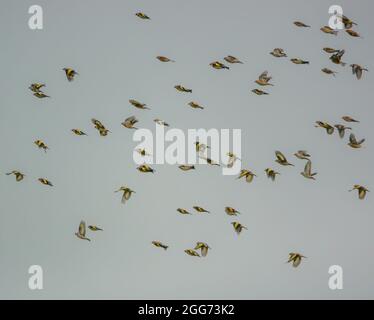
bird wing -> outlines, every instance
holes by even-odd
[[[282,162],[283,162],[287,161],[285,157],[280,151],[276,151],[275,154],[278,160]]]
[[[366,190],[362,188],[360,188],[359,191],[359,199],[364,199],[364,198],[366,194]]]
[[[201,250],[201,254],[204,258],[207,254],[208,252],[208,247],[204,245],[205,246],[202,246]]]
[[[262,80],[267,80],[268,76],[267,78],[268,71],[264,71],[264,72],[260,74],[259,79]]]
[[[350,142],[350,143],[355,144],[357,144],[357,141],[355,135],[352,133],[351,133],[349,138]]]
[[[293,261],[293,267],[298,267],[300,265],[301,261],[301,257],[297,256],[296,256]]]
[[[311,162],[309,159],[306,164],[304,169],[304,173],[307,175],[311,175]]]
[[[79,234],[80,235],[84,237],[85,237],[86,233],[86,225],[84,221],[81,221],[80,223],[78,232]]]
[[[356,75],[357,79],[361,79],[362,75],[362,68],[358,67],[356,69]]]

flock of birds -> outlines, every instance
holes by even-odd
[[[293,154],[298,159],[305,161],[305,166],[301,176],[315,181],[317,173],[312,171],[311,155],[306,150],[300,150]],[[346,130],[353,130],[343,124],[332,125],[323,121],[316,121],[315,126],[326,130],[327,134],[332,135],[337,130],[340,138],[344,138]],[[186,249],[185,253],[191,256],[206,257],[210,248],[207,243],[197,242],[193,248]],[[198,157],[205,159],[207,164],[221,166],[206,155],[210,147],[196,140],[195,145]],[[346,50],[327,48],[322,48],[325,52],[331,54],[330,59],[332,63],[343,66],[347,64],[341,60]],[[42,83],[32,83],[29,88],[38,99],[50,98],[42,90],[46,85]],[[358,33],[351,29],[358,24],[343,15],[341,19],[349,36],[360,37]],[[264,70],[254,82],[261,87],[273,86],[268,72]],[[92,123],[102,137],[106,137],[110,132],[103,123],[96,119],[91,119]],[[275,161],[282,166],[294,166],[281,151],[275,151]],[[305,256],[296,252],[291,252],[287,262],[292,263],[293,267],[298,267]],[[126,186],[122,186],[116,191],[122,193],[122,203],[127,202],[135,191]],[[91,241],[87,236],[86,223],[82,220],[75,235],[80,239]],[[139,120],[134,116],[130,116],[121,123],[126,129],[137,129],[136,124]],[[244,178],[247,183],[251,183],[256,175],[250,170],[242,169],[237,179]],[[349,138],[348,146],[356,149],[361,148],[365,139],[357,140],[352,132]],[[352,73],[360,80],[364,72],[369,70],[357,64],[351,64]],[[364,199],[369,189],[356,183],[350,191],[357,190],[359,199]],[[68,82],[73,81],[78,72],[71,68],[63,68]],[[230,168],[234,165],[235,161],[242,161],[234,153],[228,152],[228,163],[224,165]],[[145,110],[150,109],[147,105],[131,98],[129,102],[134,108]],[[281,48],[275,48],[270,54],[277,58],[287,58],[285,50]],[[210,65],[213,69],[222,70],[231,68],[223,62],[213,61]],[[239,235],[247,227],[236,221],[231,222],[235,232]],[[244,64],[238,58],[228,55],[222,59],[229,64]],[[280,173],[271,168],[266,168],[265,173],[273,182]],[[155,173],[154,169],[146,164],[136,167],[140,173]],[[17,182],[24,180],[25,174],[15,169],[6,175],[14,175]],[[49,149],[46,143],[41,140],[35,140],[35,145],[46,153]],[[236,216],[241,213],[233,207],[227,207],[223,210],[229,216]],[[339,31],[331,29],[328,25],[319,29],[326,34],[337,35]],[[193,90],[177,84],[174,88],[178,91],[184,93],[191,93]],[[298,65],[309,64],[309,61],[298,58],[291,58],[291,62]],[[342,120],[352,125],[360,122],[349,116],[343,116]],[[156,247],[168,250],[168,245],[156,240],[151,243]],[[176,61],[164,56],[156,56],[161,63],[172,63]],[[52,183],[46,177],[37,179],[41,184],[52,187]],[[195,169],[194,165],[185,164],[178,167],[183,171],[187,171]],[[205,108],[196,102],[192,101],[187,104],[194,109],[203,109]],[[326,74],[335,76],[338,72],[324,67],[321,71]],[[210,211],[198,206],[192,208],[201,215]],[[301,28],[310,28],[310,26],[299,21],[295,21],[294,26]],[[256,87],[252,92],[257,95],[268,95],[268,93]],[[71,132],[78,136],[86,135],[85,131],[75,128]],[[142,20],[150,20],[150,17],[143,13],[139,12],[135,15]],[[96,225],[89,225],[88,229],[94,232],[104,230]],[[135,149],[138,153],[145,157],[151,155],[144,149]],[[177,212],[183,215],[192,214],[186,209],[178,207]],[[169,126],[166,122],[160,119],[154,119],[158,125]]]

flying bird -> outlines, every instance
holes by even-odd
[[[79,225],[78,232],[74,234],[77,236],[77,237],[83,240],[91,241],[90,240],[90,239],[86,237],[86,225],[84,221],[81,221]]]
[[[39,178],[38,181],[44,185],[47,185],[52,187],[53,185],[50,181],[44,178]]]
[[[50,149],[49,148],[42,140],[37,140],[33,142],[35,143],[34,144],[38,146],[39,149],[43,149],[45,152]]]
[[[282,48],[276,48],[271,52],[269,53],[275,57],[287,57],[287,55]]]
[[[79,129],[71,129],[72,132],[76,135],[80,136],[87,135],[86,133]]]
[[[262,90],[256,89],[254,89],[251,91],[257,95],[267,95],[270,94]]]
[[[132,194],[132,193],[136,193],[135,191],[127,187],[123,186],[122,186],[117,190],[114,192],[123,192],[123,194],[121,200],[121,201],[124,205],[128,199],[129,200]]]
[[[337,72],[332,70],[328,68],[324,68],[322,69],[321,70],[321,71],[327,74],[332,75],[335,77],[335,74],[337,74]]]
[[[299,64],[297,65],[304,64],[309,64],[309,61],[307,61],[297,58],[293,58],[289,60],[295,64]]]
[[[343,116],[342,119],[347,122],[351,122],[349,123],[353,122],[358,123],[361,121],[356,120],[353,118],[349,116]]]
[[[150,154],[143,148],[138,148],[134,150],[136,151],[142,156],[151,156],[151,154]]]
[[[316,180],[314,176],[318,174],[316,173],[312,173],[311,170],[312,163],[309,159],[306,163],[305,167],[303,172],[301,172],[301,175],[308,179]]]
[[[284,166],[294,166],[293,164],[289,163],[284,155],[279,151],[275,151],[275,154],[277,159],[275,161],[280,164]]]
[[[302,22],[298,21],[295,21],[294,24],[295,25],[298,27],[310,27],[310,25],[307,25]]]
[[[70,68],[63,68],[63,71],[65,71],[65,75],[66,75],[68,81],[71,82],[73,80],[74,80],[75,75],[79,75],[74,69]]]
[[[366,187],[359,185],[355,184],[351,190],[349,190],[350,192],[356,190],[358,190],[358,196],[360,200],[363,200],[365,197],[367,192],[369,192],[369,191]]]
[[[345,125],[340,124],[336,124],[334,127],[337,129],[339,134],[340,138],[344,138],[345,134],[345,130],[351,130],[352,128],[344,126]]]
[[[345,51],[344,49],[342,50],[340,50],[336,53],[331,56],[330,55],[330,59],[333,63],[338,64],[344,66],[347,64],[341,61],[343,54],[344,56]]]
[[[210,213],[210,212],[203,208],[198,206],[194,206],[193,209],[195,209],[197,212],[202,213]]]
[[[368,69],[364,68],[357,64],[352,64],[350,65],[352,69],[352,74],[356,75],[356,76],[358,80],[361,79],[363,72],[363,71],[367,71],[368,73]]]
[[[8,173],[5,174],[8,175],[12,175],[12,173],[15,177],[17,182],[22,181],[24,178],[25,176],[26,175],[18,171],[14,170]]]
[[[303,160],[309,160],[310,154],[308,154],[308,152],[304,150],[300,150],[295,153],[294,154],[298,159]]]
[[[164,62],[175,62],[174,60],[167,58],[169,57],[162,56],[158,56],[156,57],[159,61]]]
[[[94,225],[89,225],[88,228],[92,231],[102,231],[104,230]]]
[[[29,87],[30,90],[34,92],[41,92],[40,88],[41,90],[41,88],[46,86],[45,84],[41,83],[32,83]]]
[[[135,15],[141,19],[146,20],[150,20],[150,17],[145,14],[141,12],[137,12]]]
[[[244,63],[235,57],[230,55],[229,55],[225,57],[224,56],[224,60],[229,63],[233,64],[237,63],[242,64]]]
[[[187,171],[195,169],[195,166],[193,165],[180,165],[179,168],[183,171]]]
[[[215,62],[210,63],[210,67],[211,66],[216,69],[229,69],[229,67],[218,61],[213,61]]]
[[[328,53],[330,53],[330,54],[339,52],[340,50],[328,47],[324,47],[323,50]]]
[[[197,103],[192,101],[188,103],[189,106],[194,109],[204,109],[204,107],[203,107]]]
[[[248,182],[249,183],[253,181],[254,176],[257,176],[254,173],[249,170],[242,169],[237,179],[239,179],[245,177],[246,182]]]
[[[275,181],[276,176],[278,173],[278,175],[281,173],[274,171],[276,170],[274,170],[270,168],[266,168],[268,169],[265,169],[266,174],[268,178],[269,178],[273,181]]]
[[[173,87],[177,90],[177,91],[189,93],[192,93],[192,89],[189,89],[184,87],[180,85],[177,85]]]
[[[195,256],[200,257],[200,255],[195,251],[191,249],[187,249],[183,251],[185,252],[185,253],[191,256]]]
[[[332,34],[336,36],[338,33],[338,31],[333,29],[328,26],[323,26],[325,27],[320,28],[321,31],[327,34]]]
[[[154,119],[154,122],[158,124],[159,125],[169,127],[169,124],[164,121],[160,119]]]
[[[124,127],[125,127],[129,129],[137,129],[134,125],[139,122],[135,116],[131,116],[127,118],[121,123]]]
[[[153,173],[156,171],[149,166],[145,164],[142,165],[138,167],[137,168],[138,171],[145,173],[149,173],[149,172]]]
[[[51,97],[45,94],[41,91],[37,91],[36,93],[35,91],[33,95],[38,98],[49,98]]]
[[[365,140],[366,139],[362,139],[358,141],[357,142],[355,135],[352,133],[351,133],[349,138],[349,142],[348,145],[355,149],[363,147],[362,146],[362,144]]]
[[[334,131],[334,127],[327,123],[328,122],[316,121],[316,123],[315,127],[319,127],[324,128],[329,135],[333,134]]]
[[[152,244],[157,247],[162,248],[165,250],[169,249],[168,248],[168,246],[159,241],[152,241]]]
[[[274,85],[268,82],[273,78],[269,76],[268,75],[268,71],[263,71],[259,76],[257,80],[254,81],[261,86],[265,86],[269,85],[272,86]]]
[[[239,235],[242,231],[243,229],[247,229],[247,227],[246,227],[240,223],[238,222],[231,222],[232,226],[233,225],[235,232]]]
[[[345,30],[350,36],[355,37],[361,37],[359,33],[351,29],[347,29]]]
[[[355,25],[356,25],[358,24],[354,22],[344,15],[343,15],[340,17],[342,22],[343,22],[345,29],[350,29]]]
[[[208,249],[212,249],[208,246],[209,245],[203,242],[197,242],[195,248],[193,249],[197,250],[201,250],[201,256],[203,257],[207,256],[208,252]]]
[[[129,100],[130,104],[139,109],[141,109],[145,110],[145,109],[149,110],[150,108],[146,106],[147,105],[139,102],[139,101],[132,99]]]
[[[240,214],[240,212],[235,209],[231,207],[225,207],[225,211],[227,215],[232,216],[237,216],[235,215]]]
[[[288,263],[292,262],[293,267],[295,267],[295,268],[299,266],[303,258],[307,258],[306,257],[298,253],[289,253],[289,258],[287,262]]]
[[[187,211],[187,210],[182,208],[178,208],[177,211],[182,214],[184,215],[191,214],[191,213]]]

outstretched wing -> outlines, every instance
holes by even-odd
[[[351,133],[349,138],[350,142],[350,143],[355,144],[357,144],[357,141],[355,135],[352,133]]]
[[[309,176],[311,175],[311,162],[309,159],[306,164],[304,169],[304,173]]]
[[[286,162],[287,161],[285,157],[280,151],[276,151],[275,154],[278,160],[282,162]]]
[[[81,221],[80,223],[78,232],[79,234],[80,235],[84,237],[85,237],[86,233],[86,225],[84,221]]]

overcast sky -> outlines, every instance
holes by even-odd
[[[178,0],[116,1],[80,0],[50,1],[2,0],[0,15],[1,54],[0,103],[0,298],[7,299],[189,299],[343,299],[374,298],[373,217],[373,196],[370,192],[363,201],[348,191],[356,182],[373,190],[373,94],[372,55],[374,48],[371,13],[374,9],[373,1],[319,1]],[[259,176],[250,184],[231,176],[224,176],[219,168],[200,164],[195,171],[183,172],[172,165],[155,165],[155,174],[140,174],[132,158],[133,132],[120,125],[123,120],[133,115],[140,119],[138,126],[155,130],[153,119],[160,118],[179,129],[212,128],[242,129],[242,165]],[[316,120],[340,124],[342,115],[349,115],[362,121],[351,125],[357,137],[367,139],[362,149],[354,150],[335,134],[329,137],[323,129],[313,127]],[[352,38],[343,31],[337,36],[324,34],[318,29],[329,23],[328,7],[340,3],[345,14],[359,24],[355,29],[363,38]],[[344,62],[361,64],[370,70],[358,81],[348,68],[332,64],[322,47],[345,49]],[[316,181],[307,180],[300,175],[305,163],[291,155],[299,149],[305,149],[312,155],[313,169],[318,172]],[[33,31],[28,28],[28,7],[35,4],[41,5],[44,12],[44,30]],[[344,270],[344,289],[332,291],[328,286],[328,267],[339,264]],[[275,86],[267,88],[269,96],[256,96],[250,91],[258,86],[253,82],[263,70],[268,70]],[[44,290],[28,289],[29,265],[40,265],[44,272]],[[81,220],[102,227],[104,232],[87,232],[91,242],[79,240],[74,234]],[[230,66],[230,70],[213,70],[208,63],[233,54],[245,63]],[[197,241],[207,242],[213,248],[205,259],[188,256],[183,251],[194,246]],[[32,82],[44,82],[50,99],[37,99],[27,88]],[[122,184],[137,191],[124,206],[115,192]],[[212,214],[184,216],[175,211],[180,207],[190,210],[196,205],[207,208]],[[308,257],[297,269],[286,263],[289,252],[299,252]],[[296,167],[282,167],[275,162],[274,150],[281,150]],[[111,131],[107,137],[100,137],[90,121],[94,116]],[[71,67],[80,72],[75,81],[67,82],[63,67]],[[275,47],[283,47],[290,58],[274,58],[268,53]],[[274,183],[266,177],[264,171],[269,166],[282,173]],[[27,175],[20,183],[4,173],[17,169]],[[249,228],[239,236],[232,229],[231,221],[238,221]],[[130,98],[147,104],[152,110],[137,110],[128,103]],[[225,206],[234,207],[242,213],[239,217],[228,217],[223,210]],[[51,149],[46,153],[37,149],[33,142],[41,138]],[[173,87],[179,83],[194,90],[190,95],[177,92]],[[294,65],[288,59],[295,57],[310,61],[310,65]],[[168,251],[152,246],[152,239],[170,245]],[[193,99],[206,108],[196,111],[186,105]],[[297,19],[309,24],[312,28],[297,28],[291,23]],[[79,137],[70,133],[72,128],[81,128],[88,136]],[[176,63],[162,63],[155,59],[159,55],[170,57]],[[335,78],[319,71],[325,67],[338,71]],[[36,180],[41,177],[49,179],[55,187],[43,186]],[[141,20],[134,15],[139,11],[146,13],[152,20]]]

